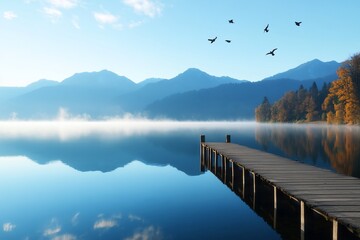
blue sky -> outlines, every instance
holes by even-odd
[[[0,0],[0,86],[23,86],[43,78],[59,81],[77,72],[96,71],[107,69],[138,82],[151,77],[171,78],[188,68],[195,67],[217,76],[226,76],[254,81],[279,73],[316,58],[325,61],[343,61],[359,51],[360,32],[358,28],[360,21],[358,14],[360,10],[360,1],[342,0],[315,1],[311,0],[251,0],[107,0]],[[264,55],[273,48],[278,48],[274,57]],[[207,38],[219,37],[214,44],[209,44]],[[294,21],[303,21],[302,25],[296,28]],[[264,33],[263,29],[269,23],[269,33]],[[235,24],[229,24],[228,19],[234,19]],[[231,44],[226,43],[224,39],[232,39]]]

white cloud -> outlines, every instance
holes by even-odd
[[[75,15],[72,19],[72,24],[76,29],[80,29],[79,18],[76,16]]]
[[[54,20],[55,20],[61,17],[62,16],[62,12],[59,10],[55,8],[44,7],[43,10],[43,11],[46,15]]]
[[[136,22],[132,22],[129,24],[128,25],[128,26],[130,29],[135,28],[141,25],[142,23],[143,25],[143,21],[138,21]]]
[[[109,13],[104,13],[94,12],[94,16],[97,22],[99,22],[101,24],[114,24],[118,21],[118,17],[116,17],[116,16]]]
[[[117,226],[117,222],[114,220],[108,220],[102,219],[100,220],[99,220],[95,222],[93,227],[94,229],[98,229],[111,228]]]
[[[67,8],[65,9],[76,7],[74,6],[78,6],[77,5],[78,0],[48,0],[49,3],[55,7],[60,8]]]
[[[8,223],[4,223],[3,226],[3,231],[5,232],[9,232],[13,231],[16,227],[16,225],[9,222]]]
[[[3,17],[7,20],[12,20],[16,18],[17,18],[17,16],[14,12],[10,11],[6,11],[3,13]]]
[[[162,10],[162,7],[160,3],[149,0],[123,0],[124,4],[125,4],[133,8],[136,12],[141,13],[145,15],[150,17],[154,17],[160,14]]]

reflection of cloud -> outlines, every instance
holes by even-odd
[[[56,236],[51,239],[53,240],[75,240],[77,239],[76,236],[69,234],[65,234],[57,236]]]
[[[16,227],[16,225],[9,222],[8,223],[4,223],[3,226],[3,231],[5,232],[9,232],[13,231]]]
[[[125,238],[125,240],[147,240],[151,239],[154,240],[158,240],[163,239],[162,233],[161,233],[160,229],[154,227],[154,226],[150,226],[146,228],[138,231],[133,234],[132,236]]]
[[[106,229],[111,228],[117,226],[117,221],[109,219],[108,220],[104,219],[103,219],[96,221],[94,224],[93,228],[96,229]]]
[[[61,231],[61,227],[60,226],[56,226],[58,227],[45,229],[43,235],[46,236],[53,235],[59,233]]]
[[[72,217],[71,222],[73,226],[77,225],[79,221],[79,217],[80,213],[78,212]]]
[[[129,214],[128,217],[129,220],[132,221],[142,221],[144,220],[140,217],[132,214]]]

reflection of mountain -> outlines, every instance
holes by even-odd
[[[200,174],[197,158],[198,158],[198,145],[197,138],[192,138],[190,135],[184,136],[177,135],[174,141],[169,140],[169,136],[153,135],[149,136],[139,136],[115,139],[104,139],[93,137],[86,138],[78,140],[65,141],[53,140],[34,140],[32,139],[0,140],[0,156],[14,156],[23,155],[41,164],[46,164],[52,161],[59,160],[77,170],[82,171],[98,171],[107,172],[126,165],[134,160],[138,160],[150,165],[159,165],[161,166],[170,165],[189,175],[196,175]]]
[[[325,167],[330,164],[333,169],[340,173],[351,176],[360,177],[360,129],[355,127],[331,126],[301,125],[297,127],[281,124],[283,125],[260,125],[256,128],[255,133],[256,139],[263,149],[267,150],[274,147],[280,149],[287,157],[306,162],[310,164]],[[326,159],[330,163],[323,162]],[[321,158],[323,161],[319,161]]]

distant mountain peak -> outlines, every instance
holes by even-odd
[[[137,85],[129,79],[123,76],[120,76],[113,72],[105,69],[104,70],[91,72],[85,72],[77,73],[68,78],[67,78],[60,83],[63,85],[72,85],[93,86],[100,86],[104,87],[108,86],[110,87],[114,85],[118,85],[120,84],[124,86],[128,86],[135,85],[133,86]]]
[[[60,83],[58,82],[53,80],[41,79],[37,81],[29,84],[25,87],[29,90],[33,90],[44,87],[54,86]]]
[[[339,68],[341,64],[335,61],[332,61],[324,62],[318,59],[314,59],[312,60],[304,63],[296,67],[289,70],[275,75],[264,79],[265,80],[272,80],[285,78],[289,79],[300,80],[307,80],[325,77],[327,76],[336,74],[337,69]]]

